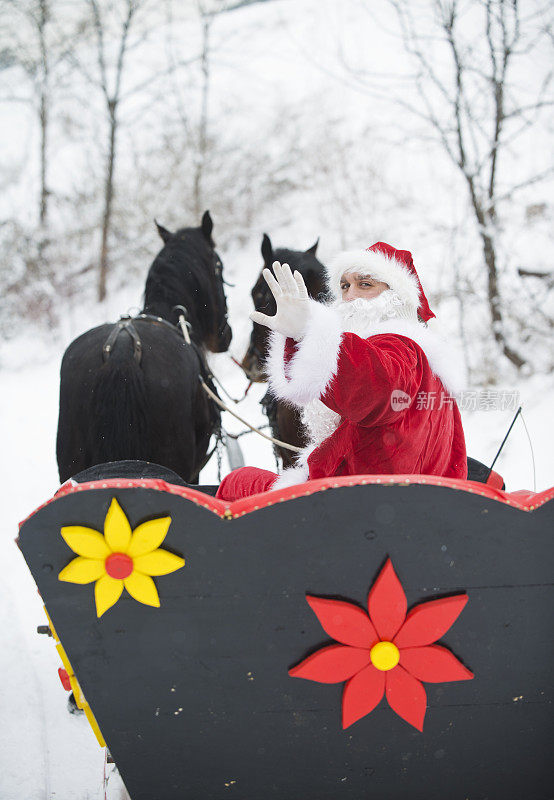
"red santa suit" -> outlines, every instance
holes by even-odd
[[[345,271],[357,272],[387,283],[390,288],[374,299],[331,307],[311,301],[307,328],[299,343],[273,332],[267,366],[270,388],[277,398],[300,407],[311,442],[298,457],[297,466],[287,469],[279,478],[269,471],[244,468],[231,473],[223,482],[217,496],[230,500],[272,488],[281,488],[317,478],[358,474],[424,474],[467,478],[466,449],[459,411],[452,395],[460,388],[458,371],[449,348],[425,325],[434,316],[429,307],[409,253],[379,242],[367,250],[344,253],[335,260],[328,271],[330,294],[340,298],[340,278]],[[384,318],[365,320],[363,310],[358,314],[354,304],[382,304]]]

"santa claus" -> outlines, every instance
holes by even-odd
[[[267,368],[270,388],[276,397],[302,408],[302,419],[311,439],[309,445],[300,453],[296,464],[281,475],[248,466],[230,473],[221,484],[217,496],[228,501],[263,491],[294,485],[310,479],[358,474],[423,474],[467,478],[466,449],[459,411],[453,396],[459,388],[459,377],[449,348],[433,332],[427,323],[433,317],[409,252],[379,242],[364,250],[341,253],[328,268],[328,287],[332,302],[326,306],[309,298],[301,274],[277,262],[263,274],[276,300],[277,312],[272,318],[255,311],[250,319],[273,330]]]

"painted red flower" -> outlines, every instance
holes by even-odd
[[[427,699],[422,682],[446,682],[472,679],[473,675],[449,650],[434,643],[447,632],[462,611],[468,599],[466,593],[429,601],[417,605],[407,614],[406,596],[389,558],[369,592],[368,613],[352,603],[306,595],[307,601],[325,630],[337,643],[322,648],[288,671],[291,676],[326,683],[345,682],[342,701],[342,724],[345,729],[371,712],[385,695],[389,706],[402,718],[419,730],[423,730]]]

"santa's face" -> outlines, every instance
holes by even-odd
[[[343,302],[349,302],[359,298],[368,300],[376,297],[389,288],[388,284],[377,280],[369,276],[352,271],[343,273],[340,282],[341,293]]]

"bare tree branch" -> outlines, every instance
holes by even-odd
[[[389,0],[389,5],[394,9],[406,51],[411,55],[415,65],[414,78],[418,101],[397,92],[395,98],[397,104],[427,124],[467,185],[470,204],[480,238],[487,278],[487,297],[493,337],[506,357],[519,368],[527,361],[507,341],[504,322],[505,309],[500,295],[498,265],[498,204],[522,189],[540,181],[554,171],[550,167],[517,183],[511,183],[504,164],[511,145],[535,124],[542,112],[554,103],[551,94],[552,70],[548,71],[532,98],[522,103],[512,79],[514,59],[534,52],[534,48],[552,32],[543,26],[545,7],[522,18],[518,0],[484,0],[462,4],[461,0],[431,0],[434,13],[434,25],[420,19],[410,0]],[[347,68],[347,79],[369,94],[379,96],[374,88],[376,76]],[[466,38],[467,23],[461,19],[469,10],[474,15],[471,45]],[[449,55],[450,68],[437,58],[430,41]],[[481,41],[475,31],[475,19],[480,12],[483,26]],[[500,179],[503,187],[500,193],[497,188]]]

